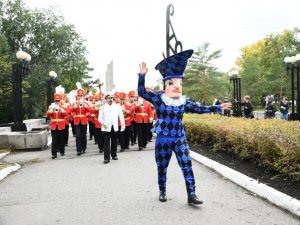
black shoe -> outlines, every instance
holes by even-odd
[[[92,139],[90,136],[89,140],[93,140]]]
[[[81,154],[81,152],[77,152],[77,156],[80,156]]]
[[[203,201],[199,200],[196,195],[191,195],[189,196],[188,197],[188,204],[195,204],[196,205],[203,204]]]
[[[64,156],[66,154],[64,153],[60,153],[61,156]]]
[[[66,143],[65,146],[68,146],[68,143]]]
[[[99,142],[95,142],[95,145],[99,144],[97,143]]]
[[[125,150],[126,149],[121,149],[120,152],[124,152]]]
[[[82,149],[81,154],[85,154],[85,150],[83,150]]]
[[[135,143],[131,143],[131,146],[135,145],[133,144]]]
[[[164,202],[168,201],[167,200],[167,197],[165,192],[160,192],[159,197],[159,201]]]
[[[104,164],[106,164],[110,162],[110,160],[106,159],[105,161],[104,159]]]
[[[57,155],[53,155],[52,158],[53,159],[57,158]]]
[[[142,147],[138,147],[140,148],[137,150],[141,151],[142,149]]]
[[[152,140],[149,140],[149,142],[152,142]]]
[[[118,160],[117,156],[111,158],[114,160]]]
[[[144,145],[146,146],[142,146],[142,148],[146,148],[148,146]]]
[[[129,150],[131,148],[127,147],[125,149]]]

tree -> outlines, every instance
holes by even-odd
[[[223,97],[228,95],[229,85],[228,79],[225,73],[218,72],[216,67],[212,64],[215,60],[221,57],[221,50],[213,51],[215,52],[210,53],[209,48],[209,43],[205,43],[197,48],[193,55],[189,61],[187,68],[185,72],[186,76],[183,83],[184,89],[184,94],[188,95],[192,99],[198,101],[212,102],[215,97]]]
[[[284,63],[284,58],[298,53],[300,49],[300,41],[298,37],[299,29],[295,28],[294,30],[286,30],[279,34],[272,34],[268,35],[262,40],[257,41],[250,45],[246,46],[241,49],[242,54],[240,58],[238,58],[236,63],[240,68],[240,75],[242,79],[244,95],[245,94],[252,96],[252,100],[257,103],[259,102],[262,95],[273,94],[278,94],[279,96],[286,95],[291,96],[290,85],[290,77],[287,75]]]
[[[30,74],[24,78],[23,85],[25,113],[27,118],[35,118],[44,115],[46,108],[46,85],[49,78],[48,74],[50,70],[54,70],[59,76],[59,83],[64,86],[67,92],[75,88],[76,81],[80,82],[84,79],[89,79],[88,72],[92,69],[88,65],[86,58],[87,51],[84,45],[84,41],[81,37],[75,30],[74,26],[65,22],[63,16],[58,13],[55,8],[44,9],[40,10],[31,10],[26,7],[22,0],[8,0],[3,3],[1,10],[1,22],[2,26],[1,33],[7,41],[8,55],[11,61],[15,61],[15,53],[21,49],[29,53],[32,57]],[[11,90],[11,85],[6,86]]]

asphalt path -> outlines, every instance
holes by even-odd
[[[184,225],[188,224],[227,225],[260,224],[293,225],[300,224],[298,218],[278,208],[266,201],[255,196],[193,160],[193,165],[196,181],[198,197],[204,201],[203,206],[191,206],[187,204],[187,199],[183,177],[174,155],[169,166],[168,172],[167,191],[168,201],[164,203],[158,202],[158,192],[156,166],[154,156],[154,142],[149,143],[147,150],[137,151],[137,146],[132,147],[129,151],[118,153],[118,161],[113,160],[108,164],[103,164],[103,154],[99,154],[97,147],[92,141],[88,141],[87,154],[76,156],[74,137],[70,137],[69,145],[66,150],[66,155],[52,161],[50,150],[12,154],[6,157],[5,161],[17,162],[23,165],[21,169],[0,182],[0,225],[14,225],[75,224],[86,225],[95,224],[112,225],[116,224],[121,225],[159,225]]]

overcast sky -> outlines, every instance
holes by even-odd
[[[240,54],[239,49],[260,39],[271,33],[280,33],[285,29],[292,29],[300,26],[299,0],[209,0],[174,0],[170,1],[162,0],[80,0],[23,0],[31,8],[45,8],[58,5],[67,22],[74,24],[77,30],[86,41],[85,45],[89,53],[87,57],[94,70],[91,75],[104,81],[107,63],[114,59],[114,82],[117,90],[124,91],[137,88],[137,74],[139,70],[139,62],[144,61],[148,64],[149,70],[146,81],[146,86],[152,86],[156,84],[156,79],[160,78],[160,74],[154,68],[157,63],[163,59],[162,52],[166,52],[166,9],[168,4],[172,3],[175,11],[171,19],[178,40],[182,42],[184,50],[196,47],[206,42],[210,43],[211,51],[222,49],[222,57],[215,64],[220,70],[226,72],[234,65],[235,60]]]

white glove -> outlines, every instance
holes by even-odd
[[[120,130],[122,133],[125,129],[125,125],[122,125]]]

